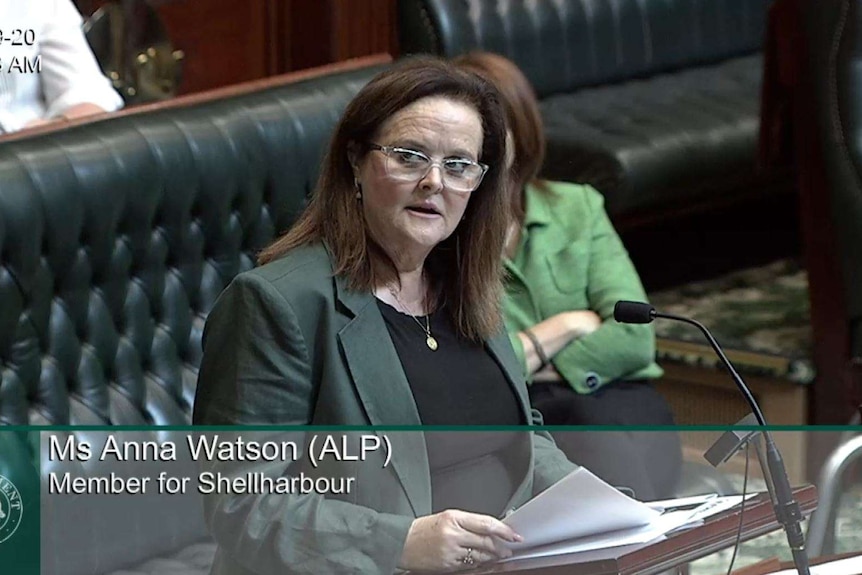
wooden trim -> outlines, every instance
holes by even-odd
[[[776,572],[782,569],[781,564],[777,557],[773,557],[733,571],[731,575],[765,575]]]
[[[731,411],[735,413],[734,418],[738,419],[751,410],[728,374],[714,369],[686,365],[662,364],[666,374],[656,383],[658,391],[664,395],[677,414],[677,423],[684,425],[733,425],[737,421],[693,420],[703,418],[707,412],[693,402],[695,398],[709,402],[711,393],[722,403],[730,392],[735,399]],[[768,377],[745,377],[748,386],[760,405],[766,420],[770,425],[792,426],[805,425],[808,420],[808,408],[809,386],[789,384],[784,380]],[[816,468],[812,468],[807,460],[811,445],[819,434],[799,431],[777,432],[773,431],[773,438],[783,454],[788,473],[794,481],[802,481],[806,478],[816,476]],[[698,431],[689,436],[683,431],[683,444],[702,453],[709,447]],[[726,469],[741,473],[744,467],[744,457],[738,456],[724,465]],[[754,475],[759,475],[756,459],[749,467]],[[708,389],[721,390],[712,392]]]
[[[145,114],[163,110],[178,109],[273,88],[311,79],[388,63],[392,61],[390,54],[376,54],[367,56],[261,79],[178,97],[165,101],[135,106],[115,112],[84,117],[67,122],[59,122],[32,129],[7,134],[0,137],[0,144],[39,135],[62,132],[68,128],[123,117]]]
[[[771,402],[785,397],[794,407],[782,400],[778,408],[765,405],[760,405],[770,425],[805,425],[805,399],[809,386],[788,384],[785,380],[760,376],[746,377],[746,382],[751,391],[762,404],[767,397]],[[688,385],[699,385],[721,389],[736,390],[737,386],[728,374],[722,371],[695,366],[661,363],[665,373],[660,380]],[[770,414],[778,417],[774,421],[770,421]],[[740,394],[740,401],[745,401]],[[736,422],[725,422],[730,425]]]
[[[772,369],[785,374],[793,360],[786,357],[742,350],[731,350],[725,349],[725,354],[731,362]],[[662,352],[702,356],[721,365],[719,359],[710,345],[695,343],[658,337],[656,341],[657,351]],[[787,380],[790,384],[795,383]]]

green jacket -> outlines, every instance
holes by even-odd
[[[237,276],[219,298],[207,320],[194,414],[195,424],[275,424],[291,426],[417,426],[421,424],[410,387],[373,295],[349,290],[341,277],[334,277],[328,252],[321,246],[301,248],[272,263]],[[276,476],[288,473],[326,477],[356,477],[355,491],[345,496],[279,495],[274,497],[205,495],[205,516],[219,547],[213,574],[290,573],[390,573],[395,571],[412,519],[432,513],[429,461],[423,435],[418,431],[385,433],[391,444],[391,462],[384,466],[384,453],[374,452],[365,462],[322,460],[316,468],[300,464],[286,471],[283,463],[262,464],[252,468],[220,463],[212,464],[226,473],[257,471]],[[507,508],[518,506],[575,468],[546,434],[525,432],[519,442],[525,464],[523,479]],[[489,353],[498,361],[519,399],[526,421],[540,422],[538,413],[531,411],[525,381],[505,333],[485,342]]]
[[[604,322],[595,332],[573,341],[552,358],[553,366],[578,393],[591,393],[607,382],[619,379],[658,378],[663,372],[655,362],[655,334],[651,325],[623,325],[613,320],[613,307],[618,300],[646,301],[646,296],[638,275],[604,209],[602,196],[590,186],[548,181],[547,191],[529,185],[526,190],[526,213],[520,241],[513,258],[504,262],[508,273],[504,311],[511,342],[525,372],[524,349],[516,333],[561,312],[573,310],[593,310]]]

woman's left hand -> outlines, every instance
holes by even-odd
[[[510,557],[511,551],[502,542],[518,542],[524,540],[507,525],[494,517],[459,510],[449,509],[432,515],[415,519],[410,527],[399,564],[400,568],[412,571],[448,571],[469,568],[490,561]]]

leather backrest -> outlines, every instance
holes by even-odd
[[[862,253],[862,2],[858,0],[819,0],[804,2],[803,20],[806,26],[809,78],[814,94],[814,113],[820,148],[823,155],[824,171],[831,209],[831,224],[835,234],[838,259],[843,276],[844,294],[851,334],[852,354],[862,357]]]
[[[827,226],[832,231],[841,280],[852,354],[862,358],[862,240],[862,0],[805,0],[800,2],[808,73],[798,80],[812,93],[811,110],[817,144],[822,155],[824,185],[816,191],[827,195],[829,222],[816,222],[820,226]],[[797,46],[795,39],[788,39],[788,45]],[[799,162],[806,163],[811,158],[803,157]]]
[[[580,87],[640,77],[687,66],[717,61],[734,56],[755,52],[761,48],[768,0],[399,0],[398,11],[400,47],[403,53],[430,52],[452,56],[478,48],[507,56],[521,67],[533,84],[540,97],[573,90]]]
[[[202,327],[214,300],[235,274],[252,266],[255,252],[292,224],[316,182],[319,162],[332,130],[348,100],[383,66],[376,66],[311,79],[228,98],[119,117],[66,130],[0,144],[0,424],[143,425],[189,424],[200,356]]]

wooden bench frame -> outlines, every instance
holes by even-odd
[[[742,395],[728,373],[709,367],[693,366],[662,362],[665,374],[657,383],[657,388],[665,397],[673,409],[679,425],[732,425],[750,411]],[[773,377],[745,376],[745,380],[761,407],[768,424],[778,426],[795,426],[805,424],[808,412],[809,387]],[[792,483],[803,483],[807,478],[807,435],[804,431],[774,432],[775,441],[782,453]],[[687,460],[703,461],[702,454],[719,435],[719,431],[694,431],[682,433],[684,455]],[[731,472],[742,473],[744,466],[744,456],[738,456],[727,463],[723,469]],[[750,466],[752,476],[761,476],[756,460],[752,460]],[[715,415],[723,409],[720,420]]]

